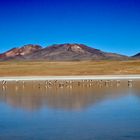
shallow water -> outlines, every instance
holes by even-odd
[[[61,87],[53,86],[46,87],[41,82],[38,86],[38,83],[28,83],[23,86],[22,84],[18,83],[11,83],[5,86],[0,86],[0,140],[31,140],[29,139],[38,140],[140,140],[140,81],[133,82],[133,86],[128,85],[127,81],[122,81],[119,85],[114,82],[110,83],[109,85],[105,85],[104,82],[100,83],[95,83],[91,85],[87,85],[73,86],[75,85]]]

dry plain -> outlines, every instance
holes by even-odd
[[[64,76],[87,75],[125,75],[140,74],[140,60],[133,60],[121,61],[105,60],[102,60],[98,61],[82,61],[62,62],[56,62],[36,61],[10,61],[0,62],[0,74],[1,78],[3,76]]]

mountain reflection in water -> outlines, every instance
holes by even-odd
[[[93,106],[107,99],[113,99],[121,97],[129,93],[124,91],[127,90],[132,90],[128,88],[127,82],[122,82],[118,88],[118,85],[114,82],[111,83],[113,84],[109,86],[101,85],[96,85],[87,87],[85,86],[64,87],[55,87],[57,86],[47,87],[43,86],[43,85],[39,87],[38,86],[34,86],[30,83],[29,83],[24,87],[20,85],[12,84],[10,84],[4,87],[0,86],[0,102],[3,102],[15,108],[21,108],[29,111],[33,111],[43,108],[41,107],[45,107],[53,109],[74,110],[79,110],[84,109],[93,105]],[[133,86],[135,90],[139,90],[139,82],[135,82]],[[140,96],[138,92],[135,92],[136,96]]]

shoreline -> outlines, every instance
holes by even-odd
[[[51,81],[56,80],[60,81],[63,80],[76,80],[74,81],[79,80],[140,80],[140,75],[90,75],[88,76],[14,76],[0,77],[0,81],[42,81],[53,80]]]

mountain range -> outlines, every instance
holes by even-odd
[[[140,58],[140,53],[137,54],[131,57],[130,57],[123,55],[114,53],[110,53],[102,51],[101,50],[90,47],[83,44],[79,44],[73,43],[75,44],[70,44],[66,43],[68,44],[57,44],[49,46],[44,48],[39,45],[34,45],[30,44],[22,46],[23,47],[15,48],[11,49],[1,54],[0,55],[0,60],[37,60],[56,61],[70,61],[91,60],[118,60],[135,59]]]

